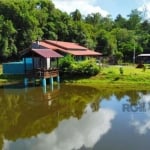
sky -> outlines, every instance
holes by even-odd
[[[114,20],[118,14],[120,14],[124,17],[126,17],[130,14],[132,10],[137,9],[140,11],[142,11],[146,10],[145,17],[150,18],[150,0],[52,0],[52,1],[55,5],[55,7],[59,9],[68,13],[75,11],[77,9],[79,9],[82,15],[86,16],[88,14],[99,12],[102,16],[112,15],[111,16]]]

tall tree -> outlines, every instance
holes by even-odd
[[[138,39],[134,31],[129,30],[120,28],[114,28],[116,29],[112,30],[112,34],[115,36],[117,43],[117,51],[122,53],[124,57],[124,61],[132,61],[133,57],[134,50],[136,49],[136,53],[141,52],[142,52],[142,48],[140,44],[138,43]]]
[[[15,54],[17,54],[17,50],[15,45],[15,41],[14,38],[15,40],[16,31],[14,27],[12,22],[9,20],[4,20],[4,17],[2,16],[0,16],[0,58],[3,59],[7,59],[5,58],[10,57],[14,55]]]
[[[77,8],[75,11],[70,14],[73,20],[76,21],[81,21],[82,17],[81,13],[80,12]]]
[[[138,28],[139,28],[140,24],[142,20],[141,12],[136,9],[134,10],[130,11],[132,12],[128,15],[129,18],[127,24],[127,28],[130,30],[134,30]]]
[[[17,42],[15,43],[18,48],[21,49],[22,49],[29,46],[31,43],[33,41],[42,36],[43,32],[42,30],[46,23],[47,23],[48,11],[54,8],[54,6],[51,1],[47,0],[32,0],[34,1],[26,0],[20,0],[22,1],[15,0],[11,1],[5,0],[7,1],[0,1],[0,14],[4,16],[4,18],[12,21],[15,28],[17,32],[16,39]]]
[[[122,17],[120,13],[116,18],[114,22],[115,26],[115,27],[120,28],[126,28],[127,26],[127,20],[123,17]]]
[[[88,14],[86,18],[85,19],[86,22],[93,25],[98,25],[100,22],[102,18],[101,14],[99,13],[91,13],[93,14]]]
[[[104,55],[111,56],[113,55],[116,49],[116,40],[111,33],[103,29],[99,30],[99,31],[96,36],[97,38],[97,43],[96,50],[102,52]]]

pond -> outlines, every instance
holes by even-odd
[[[52,90],[50,86],[45,89],[41,87],[34,87],[24,88],[21,86],[17,85],[1,87],[0,90],[0,149],[5,150],[101,150],[112,150],[110,149],[119,150],[148,150],[150,145],[149,139],[150,139],[150,91],[126,90],[122,91],[117,89],[104,88],[104,89],[80,85],[62,85],[58,86],[56,84]]]

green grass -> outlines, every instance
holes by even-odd
[[[97,75],[92,77],[81,79],[75,79],[75,78],[72,80],[65,80],[65,82],[81,83],[101,83],[101,85],[104,84],[115,84],[117,85],[122,84],[129,85],[133,84],[133,85],[137,84],[142,86],[143,85],[150,85],[150,69],[146,69],[144,72],[143,69],[139,69],[134,66],[123,66],[123,74],[120,74],[119,68],[121,67],[117,66],[109,66],[107,67],[102,68],[101,72]]]

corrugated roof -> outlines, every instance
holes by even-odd
[[[49,44],[43,41],[42,41],[38,43],[43,47],[54,50],[58,49],[60,48],[51,44]]]
[[[52,50],[48,49],[33,49],[30,51],[32,51],[41,56],[45,58],[54,58],[63,57],[63,56]]]
[[[83,50],[85,51],[81,50],[66,50],[60,49],[58,50],[66,53],[71,54],[75,56],[100,56],[103,54],[101,53],[89,50]]]
[[[138,56],[142,57],[149,56],[150,56],[150,54],[139,54]]]
[[[76,56],[99,56],[103,54],[101,53],[90,50],[85,47],[81,46],[76,43],[68,42],[57,41],[49,40],[43,40],[45,41],[40,41],[39,44],[39,49],[50,49],[56,51],[58,50],[63,52],[66,53]]]
[[[85,50],[88,48],[79,45],[76,43],[69,42],[57,41],[49,40],[45,40],[46,43],[51,44],[60,48],[72,50]]]

